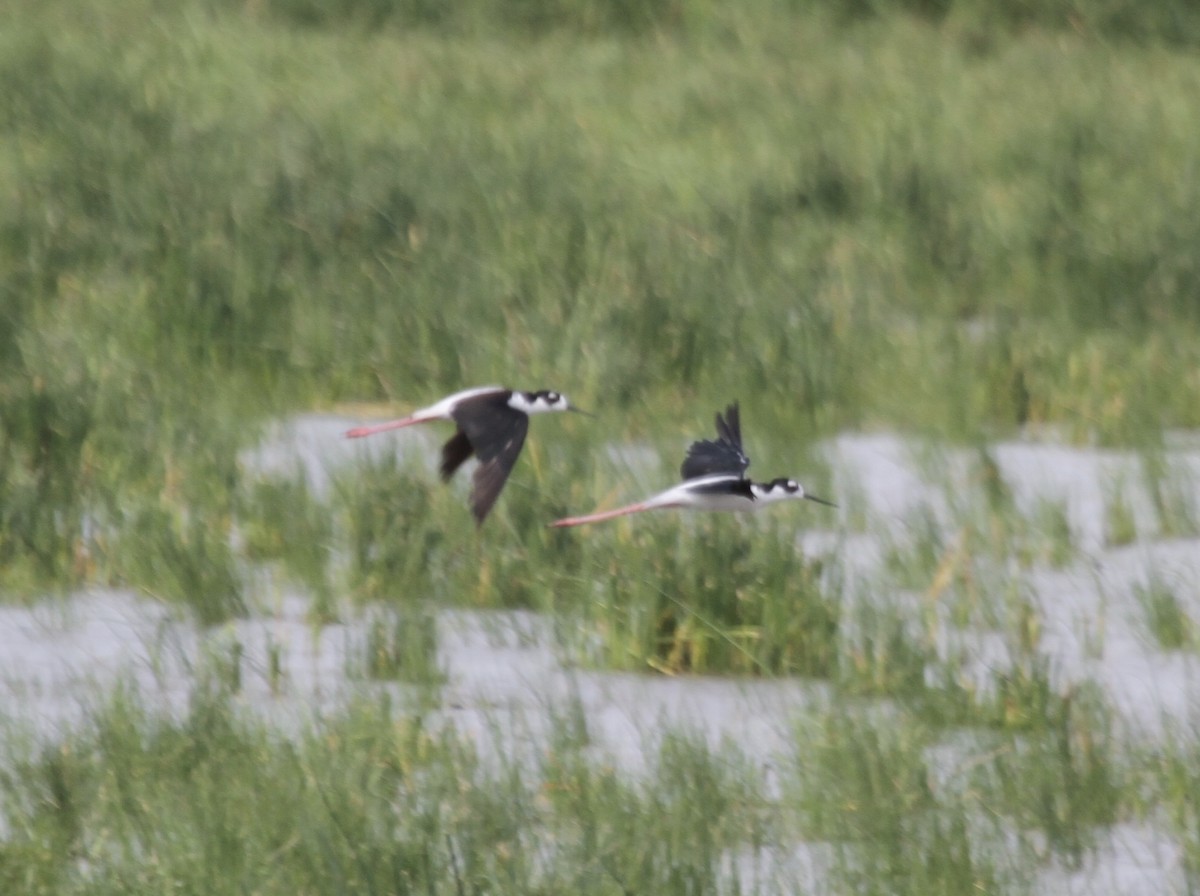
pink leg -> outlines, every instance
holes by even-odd
[[[400,428],[423,422],[429,418],[406,417],[406,418],[373,425],[359,427],[348,430],[345,434],[345,438],[358,438],[381,432]]]
[[[560,519],[548,525],[551,527],[558,528],[575,526],[608,520],[620,516],[653,509],[644,502],[641,502],[613,510],[577,517],[571,517]]]

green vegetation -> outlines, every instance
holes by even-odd
[[[1176,469],[1158,452],[1150,452],[1143,457],[1143,464],[1148,490],[1158,517],[1160,534],[1165,537],[1178,537],[1198,534],[1200,529],[1195,502],[1196,482],[1187,472]]]
[[[1106,543],[1112,546],[1120,546],[1129,544],[1137,540],[1138,533],[1136,520],[1124,487],[1119,487],[1108,498],[1106,505]]]
[[[1151,801],[1160,801],[1183,848],[1185,870],[1193,881],[1200,872],[1200,813],[1192,796],[1200,781],[1200,732],[1193,723],[1173,732],[1166,745],[1147,756],[1147,765],[1152,771],[1148,777],[1152,782]]]
[[[906,716],[887,713],[872,715],[842,709],[826,711],[804,722],[798,740],[796,792],[797,822],[810,838],[839,844],[835,877],[844,881],[847,891],[870,893],[943,893],[1021,891],[1021,881],[1003,866],[1017,862],[999,847],[1000,830],[994,827],[983,836],[984,829],[975,821],[970,797],[947,787],[943,794],[935,784],[927,753],[934,744],[930,730]]]
[[[1143,586],[1134,587],[1137,601],[1144,613],[1145,628],[1164,650],[1177,650],[1195,646],[1197,642],[1196,622],[1189,617],[1174,587],[1157,576],[1152,576],[1151,580]]]
[[[366,641],[362,651],[362,667],[350,669],[351,673],[374,679],[391,679],[426,685],[440,684],[444,676],[438,666],[437,651],[438,643],[436,621],[427,608],[407,608],[399,613],[376,612],[366,624]]]
[[[118,4],[19,3],[1,40],[0,289],[0,555],[6,591],[83,581],[98,573],[79,557],[112,549],[136,506],[176,518],[200,512],[218,530],[240,482],[234,454],[264,416],[351,399],[419,400],[483,380],[558,384],[614,421],[630,410],[622,437],[642,437],[648,419],[667,433],[691,431],[720,402],[740,397],[762,467],[789,467],[787,447],[840,427],[884,424],[967,437],[1025,422],[1053,422],[1078,435],[1141,444],[1147,428],[1197,424],[1197,196],[1189,172],[1200,149],[1192,112],[1197,64],[1175,45],[1190,45],[1198,16],[1185,4],[1159,4],[1136,16],[1126,5],[1012,4],[988,13],[973,3],[824,5],[574,2],[467,4],[285,2],[162,4],[128,0]],[[151,564],[111,562],[103,574],[162,592]],[[199,545],[184,525],[172,538]]]
[[[574,624],[581,654],[609,667],[653,668],[666,673],[728,671],[753,674],[795,674],[828,677],[835,662],[841,608],[820,561],[806,560],[796,553],[792,527],[771,524],[751,528],[729,518],[700,518],[695,524],[648,520],[592,540],[577,579],[556,584],[561,607],[564,594],[579,594],[583,622]]]
[[[496,771],[483,764],[467,744],[416,716],[401,716],[386,700],[356,703],[337,715],[318,720],[290,742],[238,709],[228,689],[207,690],[177,721],[146,711],[134,691],[119,688],[67,747],[25,745],[0,777],[9,834],[0,845],[0,881],[7,892],[150,894],[164,891],[285,893],[315,892],[531,893],[714,892],[721,878],[722,851],[763,835],[755,811],[763,799],[730,750],[712,751],[696,738],[677,733],[663,740],[645,786],[634,786],[582,759],[583,744],[564,718],[556,729],[555,746],[537,763],[521,767],[515,758]]]
[[[1150,748],[1123,730],[1090,682],[1063,684],[1042,648],[1042,618],[1027,577],[1082,561],[1071,504],[1059,496],[1016,501],[990,446],[1025,426],[1140,452],[1144,481],[1105,483],[1107,545],[1197,533],[1195,482],[1170,459],[1166,430],[1200,426],[1199,13],[1189,1],[919,0],[649,0],[181,0],[13,0],[0,40],[0,599],[25,603],[86,586],[127,586],[222,634],[192,673],[190,705],[174,713],[124,685],[87,708],[88,717],[44,742],[15,726],[0,733],[0,891],[30,893],[790,893],[781,857],[809,844],[835,893],[1036,892],[1039,866],[1082,863],[1101,832],[1125,822],[1167,825],[1182,847],[1186,874],[1200,874],[1196,731]],[[447,607],[530,609],[552,617],[561,655],[581,668],[805,678],[829,705],[799,707],[773,785],[745,748],[665,725],[640,776],[607,759],[578,704],[552,705],[521,756],[484,757],[443,718],[437,613]],[[327,490],[296,474],[264,474],[245,459],[270,421],[315,408],[380,414],[485,381],[562,389],[600,419],[540,419],[493,517],[477,532],[465,508],[466,476],[443,486],[424,458],[383,451],[328,471]],[[303,590],[314,633],[341,619],[367,620],[345,670],[368,697],[283,733],[244,706],[245,641],[229,621],[264,610],[266,584]],[[714,409],[739,398],[756,476],[796,475],[842,508],[790,507],[752,521],[652,514],[578,532],[545,528],[557,516],[615,504],[671,482],[688,436],[708,431]],[[863,484],[831,482],[811,445],[842,430],[895,430],[923,438],[932,502],[887,522],[872,518]],[[1158,647],[1195,648],[1197,632],[1181,585],[1154,579],[1135,595]],[[865,583],[846,544],[860,536],[883,541],[881,571]],[[263,674],[274,697],[288,693],[283,643],[268,640]],[[599,437],[642,445],[658,465],[614,457]],[[842,540],[800,551],[797,531],[843,527]],[[976,662],[983,637],[1000,647],[983,683]],[[1133,509],[1141,486],[1156,517],[1148,532]],[[946,445],[971,445],[965,470],[950,469]],[[1085,619],[1087,637],[1103,639],[1105,619]]]

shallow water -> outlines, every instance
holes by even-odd
[[[1136,590],[1155,579],[1169,584],[1188,618],[1200,622],[1200,538],[1146,539],[1126,546],[1106,547],[1105,507],[1117,487],[1130,505],[1139,532],[1155,533],[1158,528],[1139,457],[1131,453],[1065,447],[1060,445],[1006,442],[989,448],[1019,512],[1030,515],[1039,502],[1058,502],[1065,508],[1076,550],[1074,561],[1061,568],[1032,567],[1015,573],[1036,602],[1042,629],[1039,650],[1048,657],[1057,682],[1064,688],[1090,679],[1102,684],[1112,702],[1138,732],[1159,733],[1167,723],[1190,720],[1200,695],[1200,663],[1195,653],[1160,650],[1146,626]],[[916,446],[890,435],[847,436],[832,440],[824,452],[835,473],[835,485],[844,483],[867,503],[867,516],[881,528],[903,539],[906,519],[929,507],[949,532],[955,528],[951,507],[954,493],[968,493],[972,453]],[[1187,446],[1170,451],[1168,459],[1195,507],[1200,508],[1200,450],[1181,434],[1174,440]],[[875,549],[847,551],[846,561],[855,565],[867,588],[878,588],[883,558],[873,531],[863,542],[875,542]],[[990,668],[1002,667],[1004,660],[987,631],[957,633],[977,645]],[[938,479],[920,472],[924,465],[938,470]],[[932,453],[937,463],[919,460]]]

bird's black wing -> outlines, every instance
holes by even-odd
[[[478,524],[482,524],[494,505],[522,449],[528,429],[529,418],[526,414],[509,407],[506,401],[473,401],[455,410],[452,415],[480,462],[474,474],[471,496],[471,508]]]
[[[443,481],[448,481],[461,465],[474,454],[474,449],[465,432],[460,428],[442,447],[442,462],[440,468],[440,473]]]
[[[744,497],[751,501],[757,500],[751,487],[751,480],[732,474],[724,478],[714,478],[714,481],[690,486],[688,490],[700,495],[730,495]]]
[[[733,403],[727,409],[723,418],[719,412],[716,417],[717,440],[698,440],[691,445],[681,467],[682,478],[686,480],[719,473],[724,473],[742,476],[751,464],[742,447],[738,403]]]

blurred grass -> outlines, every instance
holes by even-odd
[[[582,658],[608,667],[657,670],[668,674],[728,672],[756,675],[795,674],[827,678],[836,661],[841,609],[835,574],[824,569],[821,560],[807,560],[797,553],[793,527],[782,523],[747,526],[741,520],[701,516],[696,519],[644,519],[590,538],[578,571],[570,577],[558,575],[554,605],[571,624],[563,626],[567,639]]]
[[[120,688],[93,710],[89,723],[57,745],[8,744],[11,761],[0,772],[7,835],[0,843],[0,881],[8,893],[161,893],[163,887],[196,892],[316,893],[413,891],[436,894],[561,892],[715,892],[722,877],[722,852],[761,832],[763,824],[744,812],[762,803],[757,776],[731,747],[714,751],[699,738],[679,731],[664,739],[642,785],[636,786],[587,761],[569,715],[557,721],[543,758],[523,766],[515,756],[497,766],[481,761],[469,744],[382,698],[355,703],[337,714],[306,724],[289,740],[237,706],[231,687],[201,690],[178,719],[150,710],[136,690]]]
[[[0,37],[0,593],[12,600],[95,582],[134,586],[216,624],[254,609],[246,568],[275,563],[313,594],[314,622],[335,618],[340,597],[397,609],[371,630],[362,673],[377,680],[438,680],[431,607],[449,604],[550,610],[575,633],[577,656],[619,668],[806,675],[889,714],[879,721],[845,705],[798,732],[794,791],[772,806],[758,769],[685,733],[666,737],[642,787],[594,761],[578,717],[561,718],[537,768],[483,769],[467,745],[385,705],[356,705],[292,741],[237,711],[242,647],[217,657],[183,717],[160,717],[120,690],[83,727],[0,768],[0,891],[37,893],[284,892],[727,892],[729,856],[788,843],[785,825],[834,844],[834,885],[853,892],[1024,891],[1031,853],[1080,859],[1100,829],[1161,810],[1178,830],[1189,873],[1198,868],[1194,735],[1163,756],[1130,755],[1088,694],[1059,694],[1038,651],[1039,617],[1004,565],[1063,565],[1077,552],[1064,507],[1044,503],[1023,519],[984,447],[950,533],[927,514],[890,553],[894,581],[947,603],[947,622],[922,609],[915,631],[901,610],[845,609],[838,563],[798,557],[796,526],[834,526],[794,507],[753,522],[651,516],[578,535],[545,530],[546,521],[611,499],[633,481],[670,482],[688,434],[706,432],[714,409],[740,398],[756,475],[812,475],[808,444],[841,429],[894,428],[978,446],[1027,424],[1051,424],[1068,438],[1138,448],[1163,535],[1196,531],[1192,483],[1163,460],[1163,430],[1200,425],[1200,227],[1197,172],[1200,15],[1188,2],[907,0],[715,3],[704,0],[478,0],[451,5],[415,0],[13,1]],[[427,470],[389,459],[359,465],[320,497],[298,480],[258,480],[240,459],[266,419],[366,399],[410,407],[465,386],[492,381],[560,389],[601,417],[593,423],[540,420],[486,530],[477,534],[465,508],[465,476],[445,487]],[[974,691],[956,657],[937,655],[938,624],[1002,630],[1013,661],[990,694]],[[1191,646],[1177,594],[1152,587],[1142,595],[1148,628],[1164,646]],[[967,727],[961,793],[940,783],[934,754]],[[635,441],[661,460],[657,471],[596,453],[596,444]],[[1115,492],[1107,511],[1112,543],[1137,537],[1128,498]]]
[[[847,893],[903,893],[1024,892],[1021,878],[1029,872],[1013,873],[1024,846],[1017,842],[998,849],[1002,834],[989,819],[978,819],[971,795],[940,787],[930,759],[936,743],[930,730],[902,712],[866,712],[862,706],[848,705],[815,712],[801,720],[796,737],[796,757],[790,768],[790,808],[805,839],[834,843],[836,851],[831,876]]]
[[[723,401],[741,399],[758,472],[804,475],[804,446],[840,428],[890,427],[976,442],[1025,424],[1054,424],[1070,438],[1132,444],[1154,454],[1164,428],[1200,423],[1197,183],[1193,102],[1200,67],[1187,51],[1197,16],[1182,4],[1159,4],[1137,16],[1121,5],[876,2],[836,7],[760,0],[731,7],[674,0],[630,8],[617,0],[469,3],[448,10],[420,2],[288,0],[258,4],[126,0],[113,4],[20,3],[0,42],[0,378],[0,589],[15,596],[97,580],[127,583],[187,604],[224,593],[203,615],[213,622],[245,608],[235,583],[244,560],[281,559],[326,605],[340,583],[363,597],[436,591],[479,605],[550,606],[596,568],[580,547],[539,530],[553,515],[591,504],[613,486],[592,451],[597,439],[648,439],[670,459]],[[558,387],[602,415],[597,425],[536,432],[488,530],[494,549],[463,539],[435,548],[457,516],[459,492],[379,471],[378,507],[342,502],[338,524],[322,528],[319,506],[284,520],[293,498],[254,493],[237,460],[262,420],[300,408],[380,398],[408,406],[475,382]],[[1022,540],[1025,562],[1066,562],[1074,550],[1061,511],[1048,506],[1034,525],[1013,531],[1004,506],[966,530],[1000,553]],[[1149,470],[1164,527],[1191,532],[1193,514],[1162,470]],[[354,545],[345,583],[305,541],[335,544],[345,531]],[[643,580],[679,579],[704,545],[677,545],[683,570],[648,570]],[[223,544],[240,526],[250,533],[243,551]],[[779,552],[763,576],[786,579]]]
[[[1172,651],[1193,648],[1197,643],[1197,624],[1187,612],[1185,601],[1176,593],[1181,589],[1157,574],[1152,574],[1147,584],[1134,586],[1136,602],[1144,614],[1144,627],[1154,640],[1163,650]]]

